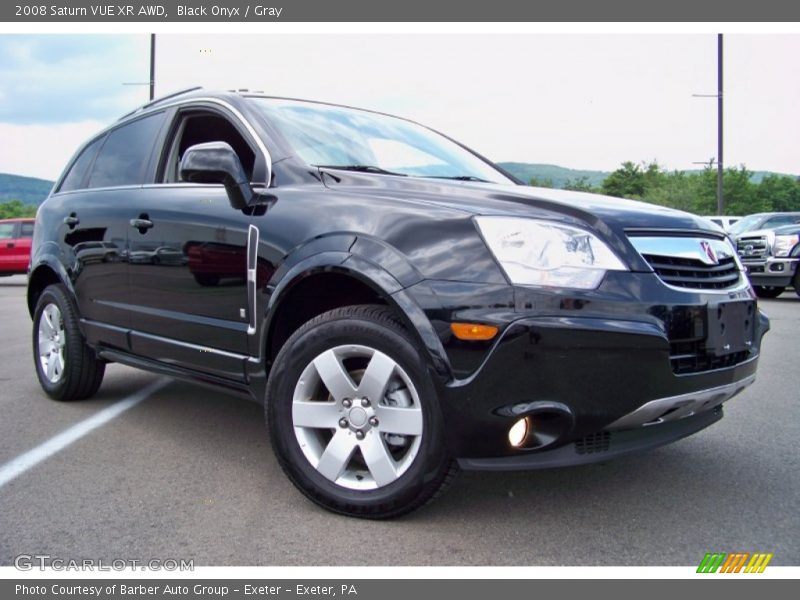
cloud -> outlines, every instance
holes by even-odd
[[[106,123],[93,120],[72,123],[27,125],[0,123],[0,172],[36,177],[52,180],[56,179],[79,146],[95,133],[105,127]]]
[[[147,82],[149,75],[149,38],[145,35],[1,35],[0,40],[0,122],[20,124],[73,123],[89,120],[111,120],[145,102],[148,97],[148,86],[127,86],[122,83]]]

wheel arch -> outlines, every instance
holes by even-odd
[[[364,257],[347,252],[324,252],[304,259],[288,270],[272,292],[264,315],[260,343],[267,371],[278,352],[294,331],[307,321],[329,310],[355,304],[383,304],[391,308],[427,355],[428,361],[435,373],[441,377],[449,378],[451,374],[449,364],[441,342],[425,312],[405,290],[404,286],[387,270]],[[309,303],[306,291],[323,288],[327,293],[315,296]]]
[[[32,318],[39,297],[46,287],[55,284],[63,284],[67,289],[69,294],[74,298],[74,289],[71,281],[63,265],[53,257],[47,257],[38,262],[36,266],[32,268],[28,278],[27,293],[26,297],[29,314]]]

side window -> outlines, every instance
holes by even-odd
[[[113,186],[136,185],[143,183],[145,169],[164,117],[162,112],[135,121],[119,127],[111,132],[93,164],[88,187],[93,188]]]
[[[34,223],[28,222],[22,222],[20,229],[20,238],[33,238]]]
[[[16,223],[0,223],[0,240],[9,239],[14,239]]]
[[[228,143],[237,154],[248,176],[252,177],[255,161],[255,154],[249,144],[232,123],[220,115],[212,113],[193,112],[183,115],[175,131],[174,136],[168,147],[169,149],[165,163],[162,168],[160,181],[164,183],[172,183],[181,181],[179,170],[180,161],[187,148],[194,145],[207,142],[222,141]]]
[[[105,136],[94,141],[85,148],[78,157],[70,168],[58,190],[60,192],[70,191],[82,188],[85,181],[87,172],[98,151],[101,146]]]
[[[781,216],[779,217],[774,217],[767,220],[763,226],[763,228],[772,228],[784,225],[792,224],[796,222],[796,218],[791,216]]]

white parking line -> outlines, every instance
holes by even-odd
[[[144,400],[168,384],[172,380],[166,379],[159,379],[131,395],[113,404],[58,434],[36,447],[13,459],[0,467],[0,488],[38,464],[62,450],[92,431],[100,427]]]

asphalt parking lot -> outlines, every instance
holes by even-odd
[[[757,383],[727,404],[725,419],[696,436],[642,455],[589,466],[524,473],[462,473],[446,495],[414,514],[391,522],[365,522],[329,514],[304,499],[284,477],[272,454],[259,405],[172,380],[145,400],[0,487],[0,565],[10,565],[18,554],[45,554],[66,559],[194,559],[196,565],[697,565],[707,551],[774,552],[773,565],[800,565],[800,453],[796,450],[800,434],[800,299],[791,290],[779,298],[760,302],[772,320],[772,330],[765,340]],[[25,277],[0,278],[0,467],[62,431],[158,380],[158,376],[111,364],[99,394],[91,400],[63,405],[46,399],[35,378],[30,351],[31,324],[24,301]]]

